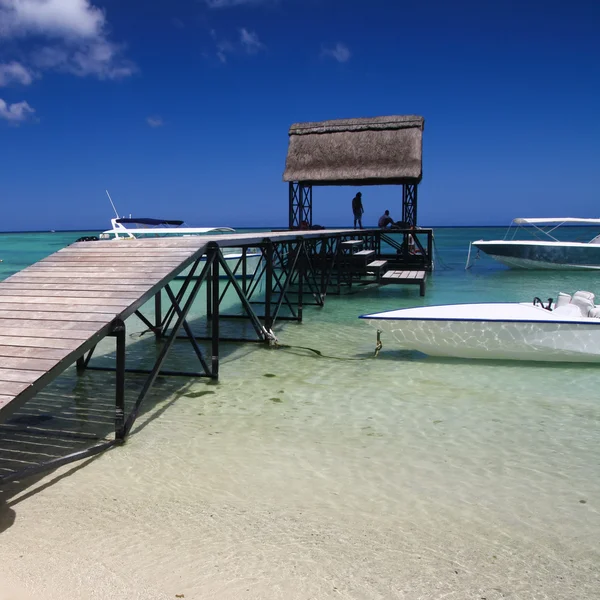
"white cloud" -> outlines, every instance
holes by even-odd
[[[0,99],[0,119],[3,119],[13,124],[18,124],[31,118],[35,111],[28,103],[24,101],[11,104],[7,104],[4,100]]]
[[[209,33],[215,44],[215,53],[220,62],[224,64],[227,63],[229,55],[238,54],[242,52],[249,54],[255,54],[266,47],[260,40],[256,32],[243,28],[239,29],[239,41],[233,43],[226,39],[220,39],[216,31],[212,28]]]
[[[92,38],[100,36],[105,26],[105,16],[102,10],[91,5],[89,0],[0,0],[0,34],[14,36],[32,34],[39,34],[62,38],[67,37]]]
[[[264,46],[260,41],[256,32],[250,31],[243,27],[240,31],[240,42],[247,53],[252,54],[256,53],[264,47]]]
[[[322,51],[322,56],[330,57],[336,60],[341,63],[347,62],[351,58],[351,53],[349,49],[345,44],[339,42],[332,48],[324,48]]]
[[[90,0],[0,0],[0,36],[7,38],[29,38],[35,45],[29,60],[39,69],[53,69],[81,76],[93,75],[103,79],[115,79],[130,75],[136,70],[132,62],[122,59],[122,47],[108,40],[106,16],[104,12],[92,4]]]
[[[30,70],[28,69],[20,63],[14,61],[6,64],[0,64],[0,87],[6,86],[15,83],[25,85],[31,84],[33,80],[33,76]]]
[[[223,41],[218,42],[216,46],[217,50],[216,54],[220,61],[220,62],[225,63],[227,62],[227,55],[234,53],[235,49],[232,43],[226,40],[221,40]]]
[[[165,124],[164,123],[163,119],[159,116],[151,116],[153,117],[149,117],[145,120],[150,127],[155,128],[161,127]]]

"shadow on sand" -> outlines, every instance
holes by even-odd
[[[68,369],[51,384],[29,401],[0,425],[0,476],[5,476],[90,447],[114,439],[115,405],[115,374],[111,372],[88,370],[78,376],[74,366]],[[187,394],[192,398],[202,395],[219,383],[206,377],[164,376],[159,375],[140,409],[137,420],[128,438],[137,435],[149,424],[160,417],[176,401]],[[59,482],[98,458],[100,454],[67,466],[0,486],[0,533],[11,527],[16,520],[14,506],[23,500]],[[127,347],[127,368],[151,368],[162,346],[150,335],[140,337],[136,334],[131,337]],[[164,370],[201,371],[201,366],[188,342],[179,339],[174,345],[164,365]],[[133,408],[148,375],[126,373],[126,415]],[[223,342],[220,348],[221,365],[261,348],[256,344],[241,345]],[[115,366],[115,353],[110,351],[92,359],[90,365]],[[238,325],[236,333],[241,337],[247,336]],[[210,357],[209,347],[203,347],[204,356]],[[204,335],[199,326],[193,328],[198,335]],[[197,391],[199,384],[206,392]],[[36,485],[43,479],[43,485]],[[110,450],[118,451],[118,446]],[[196,391],[190,392],[193,385]]]

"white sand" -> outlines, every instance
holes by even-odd
[[[476,366],[436,363],[397,363],[384,359],[369,364],[370,378],[357,377],[363,363],[316,361],[288,353],[260,351],[223,361],[221,385],[194,384],[192,390],[215,392],[197,398],[181,397],[151,420],[145,415],[128,443],[97,458],[2,493],[0,532],[0,599],[66,600],[161,599],[362,599],[591,599],[600,597],[600,532],[598,458],[598,404],[590,393],[598,381],[594,371],[580,371],[576,382],[558,377],[549,383],[547,370]],[[349,341],[330,337],[331,350],[343,348]]]

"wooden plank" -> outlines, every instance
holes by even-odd
[[[126,308],[131,304],[133,304],[133,300],[117,300],[110,298],[74,298],[70,299],[62,297],[57,298],[53,296],[42,298],[34,298],[27,296],[21,298],[13,296],[0,296],[0,310],[39,310],[41,304],[45,306],[47,310],[67,310],[67,312],[74,312],[68,309],[76,307],[80,307],[77,312],[86,312],[89,306],[90,312],[105,312],[110,309]],[[100,299],[102,301],[102,305],[97,304]]]
[[[56,340],[75,340],[80,342],[80,345],[98,330],[97,324],[69,324],[59,323],[53,326],[47,321],[25,322],[28,323],[35,323],[35,326],[24,327],[23,321],[5,320],[0,320],[0,325],[3,336],[18,336],[22,338],[40,338]]]
[[[30,383],[16,382],[0,382],[0,392],[4,394],[12,394],[15,396],[19,394],[25,390],[30,387]]]
[[[0,302],[0,316],[5,312],[18,311],[22,311],[25,318],[31,311],[35,312],[41,309],[45,312],[54,312],[75,313],[79,314],[83,313],[87,314],[96,313],[115,316],[124,310],[134,302],[127,301],[116,304],[107,305],[71,303],[65,303],[64,300],[61,304],[51,303],[43,303],[42,307],[39,303],[32,303],[20,302],[14,303]]]
[[[77,243],[71,244],[67,247],[74,250],[90,250],[94,251],[98,250],[107,251],[129,251],[130,249],[149,248],[177,248],[193,246],[201,246],[206,245],[212,241],[234,241],[239,238],[233,234],[232,235],[204,236],[183,236],[161,237],[145,238],[122,240],[118,243],[111,241],[97,241],[93,243]],[[250,238],[257,237],[250,234]],[[248,234],[236,234],[244,236]],[[264,235],[260,237],[269,237]]]
[[[103,323],[107,323],[111,321],[116,317],[116,313],[93,313],[89,314],[83,313],[32,311],[25,313],[19,310],[15,311],[5,311],[0,308],[0,321],[48,321],[61,322],[65,321],[75,323],[88,322]]]
[[[45,359],[60,360],[69,354],[72,350],[65,349],[43,348],[7,345],[7,346],[0,345],[0,365],[2,365],[5,357],[20,357]]]
[[[85,265],[78,267],[51,267],[47,268],[36,264],[23,270],[29,275],[35,273],[51,274],[53,276],[65,276],[69,277],[78,276],[95,276],[98,274],[117,274],[129,278],[129,277],[139,275],[143,277],[159,274],[165,275],[175,270],[178,267],[156,267],[152,265],[140,268],[133,266],[123,267],[106,265],[108,266],[92,267]]]
[[[364,242],[364,240],[346,240],[341,242],[342,245],[352,246],[365,243]]]
[[[8,291],[12,293],[17,289],[20,293],[24,290],[43,290],[45,294],[49,291],[58,292],[94,292],[134,294],[136,299],[148,290],[150,286],[147,284],[123,284],[119,283],[109,286],[108,290],[116,290],[107,292],[107,287],[105,284],[85,284],[80,282],[76,283],[68,281],[45,283],[37,281],[32,282],[16,280],[5,280],[0,283],[0,291]]]
[[[87,304],[84,300],[97,301],[102,298],[102,304],[110,304],[114,302],[125,302],[138,299],[141,294],[133,292],[118,291],[112,292],[100,291],[80,290],[75,292],[67,290],[45,290],[27,289],[23,290],[11,288],[6,290],[0,284],[0,302],[29,302],[33,303],[58,302],[63,302],[66,300],[75,300],[82,304]]]
[[[163,244],[161,245],[146,243],[132,242],[122,247],[78,247],[76,248],[72,246],[58,251],[61,255],[75,254],[84,255],[103,254],[108,256],[129,255],[151,256],[180,255],[190,255],[199,250],[206,248],[207,243],[180,243],[167,245]]]
[[[177,265],[183,262],[179,257],[169,255],[158,257],[136,256],[138,257],[120,257],[118,256],[114,257],[101,255],[99,256],[82,255],[77,254],[61,256],[56,254],[53,254],[34,264],[41,266],[71,266],[94,265],[101,266],[110,261],[111,264],[127,266],[132,263],[141,265],[156,264],[167,266]]]
[[[10,381],[24,383],[32,383],[38,379],[40,375],[38,371],[24,370],[16,370],[12,369],[0,368],[0,382],[6,381]],[[0,388],[1,390],[1,383]]]
[[[107,258],[105,261],[99,260],[75,262],[60,262],[36,263],[27,268],[27,270],[33,269],[50,271],[56,269],[61,270],[70,269],[74,271],[81,271],[85,269],[114,269],[118,272],[127,273],[127,269],[136,269],[139,271],[152,271],[156,269],[164,269],[172,271],[176,269],[183,268],[182,265],[185,261],[180,260],[166,261],[144,261],[132,258],[126,261],[117,261]]]
[[[6,336],[3,331],[0,334],[0,345],[5,346],[18,346],[25,347],[50,348],[74,350],[80,346],[81,342],[80,340],[37,337],[13,336]]]
[[[373,250],[360,250],[362,251],[355,252],[354,255],[357,256],[362,256],[366,257],[371,256],[375,254],[375,251]]]
[[[131,285],[138,286],[145,286],[149,288],[156,284],[159,278],[147,279],[129,279],[125,281],[119,277],[105,278],[107,277],[81,278],[72,279],[66,278],[63,283],[47,275],[43,277],[33,277],[19,274],[11,276],[10,280],[5,280],[2,284],[10,282],[25,283],[30,283],[38,285],[51,284],[57,287],[60,285],[70,286],[77,285],[81,285],[85,286],[92,285],[100,286],[100,289],[113,289]]]
[[[37,263],[27,268],[27,271],[35,269],[37,271],[55,271],[59,272],[67,270],[74,272],[89,270],[106,270],[111,269],[118,273],[124,273],[136,271],[141,272],[145,272],[159,270],[173,271],[179,269],[185,269],[189,267],[183,265],[183,261],[176,260],[171,263],[162,262],[140,262],[133,260],[125,261],[120,263],[109,259],[106,262],[98,261],[81,262],[76,264],[72,263],[44,263],[46,264]]]
[[[144,262],[165,261],[176,261],[183,262],[198,253],[197,251],[148,250],[139,250],[135,251],[114,253],[102,253],[82,252],[65,254],[59,258],[73,262],[92,262],[95,260],[101,261],[110,260],[114,260],[122,262],[129,260]],[[52,255],[49,258],[56,256]]]
[[[368,263],[367,267],[374,268],[380,268],[384,267],[387,263],[389,261],[383,260],[376,260],[369,263]]]
[[[0,394],[0,408],[1,408],[6,405],[15,398],[13,397],[15,396],[11,396]]]
[[[421,284],[426,277],[426,273],[423,271],[406,271],[392,270],[388,271],[382,275],[382,279],[389,281],[394,281],[394,282],[410,284],[412,283],[417,284]]]
[[[49,283],[53,283],[57,285],[61,283],[68,284],[89,284],[104,285],[104,289],[116,289],[121,285],[145,285],[143,286],[153,285],[158,281],[169,276],[173,271],[163,273],[159,272],[139,274],[99,273],[58,273],[38,271],[23,271],[17,276],[11,276],[10,282],[23,282],[44,284]]]
[[[40,372],[46,372],[58,364],[56,360],[32,358],[20,357],[4,357],[2,360],[2,368],[9,368],[19,370],[30,370]]]
[[[89,262],[100,261],[113,260],[120,263],[125,263],[129,260],[135,260],[141,262],[169,262],[179,261],[194,254],[193,251],[185,249],[181,251],[164,250],[160,251],[158,255],[147,254],[142,251],[133,254],[133,253],[73,252],[58,252],[47,256],[38,262],[45,264],[60,263],[68,263],[85,264]]]
[[[74,281],[83,280],[93,280],[97,278],[105,280],[111,280],[115,283],[122,280],[134,282],[145,281],[154,281],[159,278],[167,276],[171,271],[159,271],[148,273],[133,273],[121,274],[115,271],[111,273],[103,272],[86,271],[80,272],[71,272],[67,271],[61,272],[31,269],[26,269],[21,272],[23,276],[33,280],[39,279],[44,280],[51,280],[55,281],[59,279],[74,280]]]

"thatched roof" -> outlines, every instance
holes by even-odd
[[[323,121],[293,124],[289,131],[289,144],[283,181],[297,181],[317,185],[365,185],[411,183],[420,182],[422,175],[422,134],[425,121],[421,116],[410,115]]]

